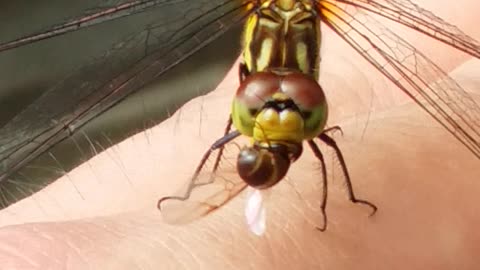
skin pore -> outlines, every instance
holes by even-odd
[[[204,152],[223,133],[234,92],[238,85],[236,64],[215,92],[189,102],[168,120],[151,129],[134,136],[96,156],[40,192],[0,212],[0,263],[7,269],[324,269],[475,269],[480,242],[480,217],[477,212],[480,170],[477,159],[449,134],[329,30],[324,28],[320,82],[329,102],[329,126],[340,125],[345,135],[331,133],[343,151],[357,197],[374,202],[379,208],[378,213],[369,219],[369,208],[350,203],[347,198],[338,163],[322,145],[329,173],[329,189],[327,211],[329,221],[326,233],[321,233],[314,228],[320,223],[319,206],[322,188],[318,164],[307,146],[300,160],[293,164],[287,179],[274,187],[268,199],[266,236],[260,238],[249,232],[243,216],[245,197],[243,193],[216,212],[189,225],[173,227],[163,223],[155,202],[161,197],[173,194],[186,183]],[[397,35],[404,36],[439,65],[480,101],[479,61],[415,33],[403,34],[404,28],[398,27]],[[438,0],[415,1],[458,26],[479,41],[480,37],[475,11],[480,9],[480,4],[474,0],[446,1],[439,7]]]

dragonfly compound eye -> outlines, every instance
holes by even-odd
[[[279,182],[286,174],[290,166],[291,162],[287,155],[282,154],[278,152],[270,151],[264,148],[249,147],[241,150],[238,156],[237,163],[237,169],[240,176],[249,186],[259,189],[269,188]]]

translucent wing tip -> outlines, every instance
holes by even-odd
[[[203,216],[217,208],[214,206],[199,202],[193,201],[182,200],[177,198],[171,197],[166,197],[158,200],[157,206],[161,213],[164,221],[169,224],[176,225],[181,225],[190,223],[202,216]]]
[[[259,236],[263,235],[266,229],[266,212],[263,201],[262,195],[260,190],[256,189],[250,189],[247,198],[245,210],[245,215],[249,229],[255,234]]]

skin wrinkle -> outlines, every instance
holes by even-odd
[[[312,229],[319,226],[323,223],[320,211],[318,211],[318,207],[320,204],[320,199],[311,200],[312,195],[317,198],[321,192],[321,183],[317,183],[313,184],[313,187],[307,186],[309,184],[298,180],[302,179],[302,176],[296,178],[297,182],[296,184],[303,186],[303,190],[298,193],[295,192],[295,198],[291,199],[285,203],[291,208],[287,211],[279,211],[279,214],[284,216],[284,218],[288,220],[287,216],[297,213],[300,218],[307,226],[311,226]],[[286,190],[284,191],[286,195],[287,193],[292,191],[288,189],[293,189],[292,185],[287,184],[289,185],[285,185]],[[317,179],[316,173],[312,173],[314,174],[314,179]]]
[[[430,120],[421,122],[417,127],[427,129],[420,132],[408,132],[408,126],[404,127],[408,114],[400,114],[402,128],[393,125],[397,123],[390,113],[384,113],[387,121],[369,120],[369,131],[378,122],[378,131],[369,132],[364,141],[358,147],[354,128],[356,119],[349,122],[333,122],[341,125],[346,135],[344,139],[337,137],[345,153],[357,193],[379,204],[381,210],[373,220],[365,218],[364,211],[346,201],[343,190],[338,190],[338,181],[330,188],[328,212],[329,216],[329,226],[327,232],[322,234],[317,232],[312,235],[309,231],[314,231],[313,227],[299,226],[304,222],[296,215],[288,221],[294,222],[288,235],[284,235],[283,223],[268,228],[266,239],[258,239],[248,234],[243,218],[243,196],[228,204],[212,216],[181,229],[170,227],[163,225],[158,214],[149,208],[147,212],[140,212],[154,217],[142,220],[140,216],[129,217],[125,215],[121,217],[112,217],[109,223],[102,219],[92,219],[92,222],[104,225],[96,228],[96,232],[87,232],[85,236],[93,245],[89,246],[82,259],[90,263],[91,269],[107,269],[105,265],[115,265],[116,261],[109,262],[108,257],[112,260],[136,261],[134,253],[122,254],[122,247],[116,248],[118,236],[107,239],[100,239],[105,232],[105,227],[118,226],[125,237],[135,231],[134,227],[124,226],[125,222],[145,222],[147,228],[145,232],[146,238],[158,238],[158,243],[165,243],[152,254],[152,267],[157,266],[153,269],[172,269],[181,265],[186,269],[194,269],[188,262],[176,261],[174,255],[178,250],[169,250],[166,240],[166,236],[184,233],[183,239],[195,238],[191,234],[198,236],[199,230],[208,230],[214,237],[208,245],[204,245],[198,252],[201,260],[209,262],[208,254],[215,254],[214,266],[233,265],[230,261],[222,264],[221,259],[225,251],[229,254],[244,254],[253,256],[243,256],[244,260],[237,260],[234,265],[241,269],[268,269],[275,263],[270,260],[282,258],[286,265],[291,265],[300,268],[297,261],[289,260],[289,254],[293,255],[291,259],[297,258],[298,254],[303,255],[304,264],[310,266],[323,265],[328,269],[406,269],[420,269],[420,265],[433,269],[471,269],[475,262],[472,258],[480,240],[476,229],[480,223],[472,209],[461,209],[469,205],[477,205],[478,201],[473,197],[472,192],[479,189],[474,177],[476,163],[468,161],[468,155],[459,154],[457,158],[445,164],[460,160],[462,165],[438,167],[443,162],[435,163],[427,162],[428,166],[435,166],[439,171],[464,167],[468,176],[451,178],[435,174],[433,179],[411,174],[420,172],[413,167],[410,172],[396,168],[411,168],[400,162],[410,163],[415,157],[412,153],[419,151],[418,155],[446,157],[442,149],[436,149],[431,147],[440,145],[451,150],[459,149],[458,145],[448,136],[448,141],[439,138],[443,133],[436,126],[432,132],[431,126],[435,126]],[[445,255],[444,244],[441,253],[436,246],[428,241],[445,230],[437,227],[438,232],[431,235],[428,227],[424,226],[423,221],[430,220],[431,224],[438,224],[439,217],[448,214],[455,209],[458,217],[464,217],[455,233],[466,242],[462,243],[463,252],[458,251],[465,259],[458,258],[457,265],[450,261],[446,265],[441,264],[447,261],[440,255]],[[86,239],[75,241],[76,237],[85,233],[81,228],[85,225],[81,221],[54,225],[54,228],[75,224],[74,229],[61,231],[47,229],[49,223],[38,227],[36,233],[43,230],[57,240],[59,245],[66,244],[60,235],[68,235],[83,251]],[[13,239],[5,240],[12,237],[13,232],[22,233],[23,229],[33,225],[25,225],[0,229],[0,248],[4,247],[17,248],[26,254],[34,254],[35,250],[24,244],[23,250]],[[282,221],[288,218],[280,209],[291,202],[289,209],[300,206],[290,199],[297,195],[284,193],[280,195],[286,197],[278,200],[278,208],[268,213],[281,213],[271,217]],[[392,138],[396,134],[405,134],[409,139],[418,140],[422,143],[407,147],[400,145],[404,140],[385,143],[376,141],[380,137]],[[340,113],[331,112],[332,119],[342,119],[348,111],[348,94],[345,94],[344,99],[346,106],[330,108]],[[221,133],[223,121],[212,136],[202,135],[203,145],[199,146],[199,153],[205,150],[209,143]],[[154,141],[161,137],[162,131],[151,130],[152,135],[145,148],[149,150],[156,146]],[[457,205],[452,206],[442,203],[452,201],[450,192],[446,194],[441,190],[444,186],[455,190]],[[151,198],[152,202],[163,194],[169,194],[170,190],[160,190],[158,186],[150,185],[146,189],[157,190],[157,194]],[[77,217],[80,212],[74,208],[70,209],[68,201],[61,201],[72,217]],[[289,244],[288,238],[292,238],[305,245],[301,251]],[[331,79],[328,89],[333,92],[327,94],[327,98],[338,97],[334,91],[336,83]],[[386,156],[397,156],[394,166],[380,160]],[[224,87],[225,104],[230,104],[231,88]],[[80,258],[71,258],[71,269],[80,269]],[[421,196],[430,195],[441,196],[439,202],[433,203]],[[124,147],[118,147],[118,153],[114,153],[128,166],[127,162],[123,159]],[[195,122],[198,126],[198,118],[180,124],[184,129]],[[425,142],[421,141],[426,135],[441,134]],[[23,219],[14,219],[12,223],[30,221],[26,215]],[[387,170],[372,174],[383,166],[393,166]],[[136,138],[133,147],[140,148],[141,139]],[[51,190],[46,195],[54,198],[58,191]],[[371,76],[367,71],[360,68],[363,77]],[[425,250],[431,253],[430,257],[420,257]],[[139,179],[132,177],[135,187],[139,187]],[[143,258],[144,250],[136,248],[140,258]],[[209,126],[210,118],[205,118],[202,125]],[[96,215],[94,207],[84,213]],[[258,250],[252,250],[244,243],[253,244]],[[416,212],[404,212],[405,205]],[[144,169],[161,169],[158,163],[156,168],[153,165]],[[109,202],[93,202],[103,207]],[[387,94],[400,92],[396,88],[395,91],[383,91]],[[193,165],[198,162],[198,158],[191,157]],[[422,237],[426,241],[416,242],[415,238]],[[379,92],[381,83],[373,83]],[[0,223],[9,217],[0,215]],[[186,110],[187,116],[195,109],[190,105],[190,112]],[[385,148],[390,149],[385,154],[379,151]],[[118,165],[112,163],[110,157],[106,157],[113,165],[118,170]],[[35,235],[29,242],[39,241]],[[124,180],[120,174],[115,180],[119,181]],[[378,164],[379,168],[372,168],[370,164]],[[140,194],[136,194],[138,202],[142,200]],[[273,251],[276,256],[264,256]],[[394,176],[403,175],[398,182]],[[427,150],[420,150],[418,146],[427,147]],[[305,200],[311,201],[312,196],[306,196]],[[160,179],[151,178],[152,182],[158,182]],[[394,218],[397,216],[403,216],[405,220]],[[349,89],[355,88],[355,84],[351,83]],[[215,112],[220,116],[220,106]],[[139,209],[143,209],[146,205],[141,203]],[[104,245],[99,251],[93,249]],[[388,135],[378,136],[384,133],[388,130]],[[187,180],[188,176],[177,177]],[[476,68],[471,72],[475,77]],[[360,157],[351,153],[361,153]],[[367,108],[371,107],[369,98]],[[128,245],[128,238],[126,238],[124,243]],[[469,33],[473,32],[461,26]],[[430,144],[430,140],[439,142]],[[149,180],[140,180],[145,184]],[[324,40],[331,40],[329,35]],[[268,223],[275,223],[272,218]],[[158,154],[154,148],[153,155]],[[117,267],[114,269],[131,269]],[[452,186],[452,178],[456,183]],[[209,102],[209,97],[203,102]],[[331,169],[331,163],[326,165]],[[30,202],[30,207],[36,206]],[[458,22],[447,18],[448,21]],[[474,91],[479,88],[471,87]],[[339,74],[336,78],[343,78]],[[409,204],[400,203],[410,201]],[[381,129],[385,125],[387,129]],[[424,164],[419,162],[417,166]],[[272,241],[271,244],[264,241]],[[139,243],[139,247],[145,244]],[[108,246],[113,247],[109,251]],[[50,250],[40,249],[46,252]],[[372,140],[377,143],[368,142]],[[97,162],[97,159],[90,162]],[[109,181],[108,176],[105,182]]]
[[[267,247],[266,250],[268,251],[265,255],[266,259],[265,261],[270,263],[271,264],[269,268],[270,269],[278,269],[279,264],[280,265],[285,265],[285,262],[282,260],[285,259],[285,256],[278,256],[278,252],[282,250],[283,249],[278,249],[272,248],[277,245],[272,245],[272,242],[276,240],[272,238],[271,238],[266,241],[265,242]],[[257,254],[261,256],[261,252]],[[283,251],[281,255],[284,255]]]
[[[119,234],[112,233],[112,228],[106,233],[102,233],[103,239],[99,239],[93,238],[95,245],[91,245],[85,252],[85,257],[84,261],[88,263],[96,256],[101,256],[104,258],[115,258],[119,248],[124,241],[125,241],[125,237],[117,237]],[[81,222],[85,225],[81,226],[77,224],[73,225],[78,228],[89,228],[83,232],[77,229],[77,233],[81,233],[91,237],[95,237],[99,232],[95,233],[95,231],[104,231],[107,226],[108,222],[104,224],[95,225],[95,223],[89,222]],[[74,261],[75,269],[83,269],[77,266],[78,262]],[[112,248],[108,243],[112,242],[114,240],[115,244]],[[80,248],[83,248],[83,242],[75,242],[80,245]],[[136,260],[134,258],[130,264],[136,264]],[[89,238],[90,237],[86,237],[88,242],[91,242]],[[142,258],[142,253],[137,256]],[[93,267],[94,270],[97,267]],[[132,241],[132,246],[134,244]]]
[[[112,225],[106,225],[112,222],[110,222],[97,224],[93,222],[88,221],[86,222],[74,223],[73,230],[74,231],[73,236],[78,235],[84,235],[83,241],[75,241],[79,248],[85,250],[86,260],[85,260],[88,264],[89,259],[88,257],[90,253],[96,250],[101,250],[107,255],[110,250],[109,244],[114,239],[116,239],[114,249],[118,247],[121,242],[125,237],[125,233],[118,233],[114,230]],[[98,239],[94,236],[98,235],[98,232],[102,232],[102,239]],[[85,240],[88,243],[94,243],[85,249],[84,244]],[[113,251],[110,256],[115,256]],[[122,227],[116,226],[117,230]],[[118,224],[121,226],[124,224]],[[79,228],[82,229],[84,230],[79,230]]]
[[[183,235],[179,234],[178,244],[186,251],[187,251],[188,255],[194,259],[195,267],[193,268],[198,269],[203,269],[204,264],[200,258],[193,252],[191,251],[195,249],[195,247],[200,247],[208,245],[208,241],[201,240],[198,236],[199,234],[196,232],[191,234],[189,239],[185,239],[181,237]]]
[[[180,263],[184,268],[184,269],[188,269],[189,267],[189,262],[183,259],[180,255],[184,253],[186,250],[175,248],[175,246],[174,246],[173,250],[171,246],[172,241],[175,243],[179,242],[175,239],[174,235],[169,235],[169,237],[166,242],[168,244],[169,248],[172,252],[174,258],[177,258],[173,261],[176,261]]]
[[[60,247],[56,247],[53,243],[58,242],[58,241],[58,239],[53,239],[49,237],[45,238],[43,234],[41,236],[35,229],[34,223],[32,226],[25,227],[19,231],[1,232],[11,237],[8,241],[6,238],[2,241],[8,249],[8,244],[12,244],[10,251],[23,254],[22,259],[25,259],[25,254],[28,258],[28,261],[36,266],[47,266],[58,268],[59,265],[62,265],[61,257],[57,258],[50,256],[52,255],[51,250],[60,250]],[[35,247],[31,253],[25,253],[26,247]],[[18,252],[13,250],[18,248]],[[23,261],[19,260],[20,264]],[[40,269],[43,267],[37,267]],[[57,240],[57,241],[51,241],[53,240]]]
[[[78,258],[78,259],[80,262],[80,264],[84,263],[82,264],[88,265],[88,260],[82,251],[83,250],[79,248],[68,238],[67,238],[63,240],[68,248],[70,248],[73,252],[72,258],[73,257]],[[68,257],[70,256],[67,256],[66,263],[64,264],[68,265]],[[87,268],[88,270],[88,267]]]
[[[39,268],[40,264],[35,260],[30,257],[30,256],[26,254],[20,249],[18,247],[6,245],[0,245],[0,261],[5,262],[11,261],[9,262],[15,261],[15,262],[17,266],[21,265],[28,264],[28,267],[35,268]],[[8,262],[6,265],[2,263],[3,267],[7,267],[9,266]],[[21,267],[25,267],[27,266],[23,266]]]
[[[281,242],[279,246],[283,248],[284,250],[288,250],[291,246],[295,247],[295,250],[302,250],[304,247],[299,243],[295,239],[292,235],[286,234],[286,239],[283,240],[283,246]],[[298,256],[298,255],[292,258],[290,254],[289,258],[290,257],[289,259],[293,259],[290,261],[306,261],[305,258],[306,260],[305,256],[308,256],[304,253],[303,253]],[[289,242],[293,243],[290,246]]]
[[[202,262],[192,250],[192,249],[187,246],[187,242],[188,243],[190,243],[188,245],[191,245],[191,241],[188,240],[190,239],[182,239],[182,235],[179,235],[178,241],[175,242],[184,250],[189,257],[193,259],[193,261],[191,267],[195,269],[202,269]],[[190,262],[192,261],[190,260],[186,260]]]
[[[139,259],[139,266],[141,266],[140,262],[145,261],[152,261],[145,265],[146,269],[154,269],[154,262],[149,259],[150,257],[155,255],[154,248],[158,246],[169,247],[162,242],[150,236],[149,232],[150,228],[142,226],[141,224],[135,224],[138,222],[134,222],[130,224],[124,224],[128,231],[123,239],[126,239],[121,243],[125,243],[126,247],[138,245],[138,249],[142,250],[141,255]],[[176,241],[181,244],[182,240]],[[141,231],[138,230],[139,226]],[[133,247],[132,250],[136,250]]]
[[[58,258],[57,260],[53,258],[52,257],[44,248],[38,248],[45,245],[50,247],[52,246],[48,243],[53,243],[52,238],[46,238],[42,237],[46,234],[41,234],[35,233],[35,231],[31,228],[36,228],[33,226],[27,228],[28,232],[28,234],[33,235],[34,235],[36,240],[38,241],[37,245],[36,254],[39,258],[40,257],[45,259],[45,261],[50,260],[51,257],[53,261],[58,261]],[[23,245],[28,245],[28,240],[27,242],[28,237],[25,237],[22,242]],[[52,264],[51,260],[47,263]]]

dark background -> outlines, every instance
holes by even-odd
[[[50,117],[45,111],[63,106],[69,102],[75,102],[76,95],[71,95],[67,103],[64,96],[52,95],[52,89],[59,89],[64,93],[83,90],[83,84],[98,74],[108,74],[109,70],[126,70],[135,62],[140,50],[127,46],[129,50],[118,50],[107,60],[91,65],[118,43],[136,36],[160,16],[167,15],[178,9],[184,9],[186,4],[174,4],[167,9],[163,8],[131,15],[60,36],[25,45],[11,50],[0,52],[0,142],[4,142],[0,149],[13,140],[21,139],[39,124]],[[240,51],[240,25],[239,25],[173,68],[169,70],[87,124],[74,132],[72,136],[62,141],[12,174],[0,181],[0,209],[39,190],[96,153],[109,146],[162,121],[187,101],[194,97],[211,91],[222,78],[238,56]],[[35,32],[51,29],[53,25],[101,9],[118,1],[72,1],[52,0],[43,2],[42,1],[4,1],[0,5],[0,44]],[[163,32],[157,40],[160,50],[165,42],[161,40]],[[200,5],[207,0],[189,1]],[[211,4],[218,1],[207,1]]]

